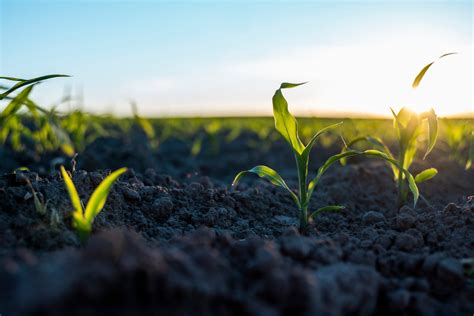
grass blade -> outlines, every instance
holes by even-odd
[[[438,172],[437,169],[433,168],[429,168],[429,169],[424,170],[416,175],[415,177],[415,181],[416,183],[420,183],[428,180],[436,176]]]
[[[283,179],[275,170],[269,167],[263,165],[259,165],[251,169],[238,173],[234,179],[232,186],[236,186],[240,180],[244,175],[248,173],[252,173],[258,175],[258,176],[267,180],[274,185],[282,187],[286,189],[291,195],[295,202],[299,205],[298,199],[294,192],[291,190]]]
[[[71,77],[67,75],[57,74],[50,74],[52,75],[47,75],[31,79],[25,80],[20,79],[16,78],[6,77],[2,77],[3,79],[10,80],[18,81],[16,84],[6,91],[4,93],[0,94],[0,101],[11,93],[20,88],[25,86],[40,82],[41,81],[53,78],[62,77]]]
[[[127,168],[120,168],[109,175],[103,180],[93,193],[89,200],[85,210],[85,215],[84,213],[85,218],[88,222],[92,222],[96,215],[101,211],[105,204],[109,193],[113,184],[121,175],[127,171]]]
[[[74,208],[74,213],[77,214],[83,215],[82,211],[83,211],[82,205],[78,194],[74,184],[72,180],[67,172],[63,166],[60,166],[60,170],[68,192],[72,204]]]
[[[414,88],[417,88],[428,70],[436,61],[434,61],[423,67],[423,68],[418,74],[415,78],[412,84],[413,89]],[[438,59],[438,60],[447,56],[457,54],[456,52],[451,52],[453,53],[448,53],[441,55]]]
[[[422,118],[426,118],[428,120],[429,136],[429,140],[428,147],[423,159],[427,157],[434,147],[437,139],[438,133],[438,119],[436,114],[433,109],[430,109],[429,111],[422,114]]]
[[[281,90],[287,88],[292,88],[304,84],[304,83],[295,84],[289,83],[282,83],[280,89],[276,90],[276,91],[272,99],[275,127],[280,134],[286,139],[295,153],[300,154],[304,151],[304,146],[299,138],[298,133],[298,125],[295,117],[289,112],[288,108],[288,104],[286,100],[283,95]]]
[[[319,214],[323,213],[334,212],[338,212],[346,208],[344,206],[340,206],[334,205],[336,206],[327,206],[320,208],[314,212],[313,212],[309,215],[309,219],[311,219],[318,216]]]
[[[469,150],[468,159],[466,163],[465,168],[466,170],[472,167],[472,163],[474,160],[474,131],[471,131],[470,138],[470,146]]]
[[[302,155],[308,155],[317,139],[324,133],[341,125],[344,122],[339,122],[326,127],[322,129],[315,134],[307,145],[304,149]]]

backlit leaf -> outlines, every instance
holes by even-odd
[[[60,166],[61,175],[62,175],[64,181],[72,204],[74,208],[74,212],[75,216],[79,216],[82,217],[83,215],[83,210],[81,202],[78,194],[74,184],[72,180],[67,172],[63,166]]]
[[[438,172],[437,169],[433,168],[429,168],[419,173],[415,176],[415,181],[416,183],[420,183],[430,179],[437,175]]]
[[[429,134],[429,138],[428,147],[426,152],[424,156],[424,160],[432,150],[434,147],[437,139],[438,133],[438,119],[436,114],[433,109],[430,109],[430,110],[422,114],[421,115],[422,118],[426,118],[428,120]]]
[[[414,88],[417,88],[425,75],[427,71],[436,61],[434,61],[423,67],[423,68],[418,74],[415,78],[412,84],[413,89]],[[447,56],[457,54],[456,52],[451,52],[453,53],[448,53],[441,55],[438,59],[438,60]]]
[[[277,130],[287,141],[290,145],[293,151],[298,154],[302,153],[304,149],[304,146],[300,139],[298,135],[298,125],[295,117],[289,112],[288,108],[288,104],[282,93],[282,89],[296,87],[305,83],[294,84],[290,83],[282,83],[280,89],[276,90],[276,91],[272,99],[273,107],[273,112],[274,116],[275,126]]]
[[[53,78],[60,77],[71,77],[67,75],[57,74],[53,74],[51,75],[47,75],[26,80],[16,78],[6,77],[0,77],[0,79],[3,79],[17,81],[17,83],[9,89],[0,95],[0,101],[11,93],[20,88],[25,86],[40,82],[41,81]]]
[[[258,165],[249,170],[243,171],[237,174],[233,181],[232,186],[236,186],[240,180],[244,175],[248,173],[252,173],[258,175],[258,176],[267,180],[274,185],[282,187],[286,189],[291,195],[294,201],[299,204],[298,198],[292,190],[288,186],[281,176],[277,172],[271,168],[263,165]]]
[[[107,198],[112,186],[115,182],[121,175],[127,171],[127,168],[120,168],[109,175],[103,180],[95,190],[89,200],[86,207],[85,212],[85,218],[88,222],[92,222],[93,220],[102,209],[106,202]]]
[[[314,212],[312,212],[309,216],[310,219],[315,217],[322,213],[334,212],[338,212],[346,208],[344,206],[340,206],[334,205],[336,206],[327,206],[320,208]]]

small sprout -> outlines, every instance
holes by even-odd
[[[394,128],[395,128],[399,146],[398,157],[395,157],[381,139],[369,136],[357,138],[348,143],[346,147],[341,151],[344,152],[357,143],[362,142],[368,142],[372,144],[391,159],[396,160],[398,164],[402,169],[393,164],[391,165],[395,180],[397,181],[398,197],[398,207],[404,206],[408,198],[409,180],[401,169],[409,170],[417,151],[417,139],[424,133],[423,128],[423,122],[427,121],[428,129],[428,142],[426,151],[423,158],[426,159],[436,144],[438,133],[438,118],[433,108],[420,114],[416,113],[405,107],[403,107],[397,114],[391,107],[391,111],[394,117]],[[428,168],[415,176],[415,182],[420,183],[428,180],[436,176],[438,172],[435,168]],[[425,74],[434,62],[432,62],[423,68],[416,77],[412,85],[413,88],[417,88]],[[440,58],[451,55],[456,53],[449,53],[438,57]],[[341,160],[341,164],[345,164],[345,160]]]
[[[140,116],[138,113],[138,108],[136,103],[135,102],[131,102],[132,110],[134,118],[136,125],[140,127],[142,129],[146,136],[148,140],[150,145],[153,149],[157,149],[159,144],[159,142],[156,136],[156,133],[154,128],[152,124],[149,120],[145,118]]]
[[[40,193],[35,191],[31,182],[28,178],[24,176],[27,185],[30,189],[32,194],[28,194],[25,196],[25,200],[29,199],[31,196],[33,199],[33,201],[36,212],[41,215],[46,215],[48,208],[49,201],[48,199],[45,203],[44,196]],[[16,169],[20,170],[21,168]]]
[[[273,97],[273,109],[275,125],[276,130],[283,136],[290,145],[295,157],[298,176],[299,191],[297,195],[292,191],[280,175],[274,170],[266,166],[260,165],[249,170],[243,171],[237,174],[233,182],[233,186],[237,185],[240,179],[247,173],[253,173],[269,181],[274,185],[282,187],[288,191],[299,210],[300,220],[300,231],[305,232],[309,220],[324,212],[336,212],[345,208],[342,206],[336,205],[323,207],[313,212],[308,213],[308,206],[312,195],[323,174],[327,171],[330,166],[336,162],[351,156],[361,156],[376,157],[385,160],[392,164],[398,168],[399,166],[397,162],[383,152],[375,150],[360,151],[348,150],[328,158],[324,164],[318,169],[316,176],[308,183],[307,179],[309,156],[312,148],[320,136],[331,129],[338,127],[342,122],[331,125],[322,129],[313,136],[307,145],[303,144],[299,137],[297,119],[288,111],[288,104],[282,93],[282,89],[297,87],[303,83],[298,84],[282,83],[280,87],[275,93]],[[418,190],[413,177],[406,169],[400,169],[408,180],[410,189],[413,193],[415,204],[418,198]]]
[[[42,215],[46,215],[48,207],[49,201],[48,199],[45,203],[43,195],[34,191],[33,190],[33,195],[34,205],[37,212]]]
[[[62,218],[60,214],[57,210],[57,209],[53,207],[51,208],[50,217],[50,226],[57,229],[62,222]]]
[[[71,159],[72,172],[74,173],[76,170],[77,161],[76,159],[78,155],[78,153],[75,153]]]
[[[67,75],[57,74],[53,74],[51,75],[47,75],[30,79],[24,79],[9,77],[3,77],[5,76],[0,77],[0,79],[5,80],[17,82],[13,86],[3,93],[0,94],[0,100],[1,100],[5,98],[11,93],[23,87],[29,86],[30,87],[35,84],[48,79],[60,77],[70,77]]]
[[[92,230],[92,224],[96,216],[98,215],[105,205],[107,198],[112,186],[121,175],[127,171],[127,168],[121,168],[113,172],[102,181],[92,194],[85,208],[83,206],[73,182],[71,178],[62,165],[60,168],[63,179],[70,197],[71,202],[74,208],[73,214],[73,226],[76,230],[81,240],[85,240]]]
[[[468,170],[474,164],[472,164],[474,160],[474,130],[472,130],[470,136],[470,146],[469,150],[468,159],[465,166],[465,169]]]

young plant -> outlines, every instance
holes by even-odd
[[[156,136],[156,133],[154,128],[151,122],[147,119],[139,115],[138,110],[137,104],[134,102],[131,103],[134,120],[136,125],[140,127],[145,134],[152,149],[157,149],[159,145],[159,142]]]
[[[53,74],[51,75],[47,75],[30,79],[23,79],[10,77],[0,76],[0,80],[4,80],[16,82],[14,85],[9,88],[4,89],[6,90],[6,91],[0,94],[0,100],[1,100],[8,97],[8,95],[17,90],[23,87],[26,87],[31,86],[41,81],[53,78],[62,77],[70,77],[67,75],[57,74]]]
[[[85,240],[92,230],[92,224],[96,216],[98,215],[105,205],[109,193],[113,184],[121,175],[127,171],[127,168],[122,168],[113,172],[104,179],[94,191],[89,200],[85,209],[85,211],[76,189],[69,175],[62,165],[60,169],[64,181],[72,204],[74,208],[73,214],[73,226],[76,230],[81,240]]]
[[[21,174],[20,174],[24,179],[31,192],[26,197],[25,195],[25,199],[29,199],[31,196],[33,199],[33,201],[36,212],[41,215],[46,215],[48,208],[49,200],[45,201],[43,195],[35,190],[30,180],[25,176]],[[15,175],[19,173],[17,172],[28,171],[29,171],[29,169],[25,167],[21,167],[14,170]]]
[[[249,170],[243,171],[237,174],[233,182],[233,186],[237,185],[240,179],[247,173],[253,173],[269,181],[274,185],[282,187],[287,190],[298,208],[300,221],[300,231],[305,233],[309,220],[324,212],[334,212],[342,210],[343,206],[335,205],[322,207],[312,212],[308,212],[308,205],[314,191],[322,176],[328,169],[331,165],[340,160],[347,157],[360,155],[381,158],[398,167],[398,163],[384,153],[376,150],[359,151],[353,150],[347,150],[342,153],[332,156],[318,169],[315,177],[308,184],[308,165],[310,152],[313,146],[322,134],[342,124],[342,122],[331,125],[322,129],[313,136],[307,145],[303,144],[298,135],[298,127],[296,118],[288,111],[288,104],[282,93],[282,89],[292,88],[303,84],[282,83],[280,87],[275,93],[273,97],[273,111],[276,130],[281,134],[290,145],[295,158],[298,176],[298,190],[297,194],[291,190],[281,176],[274,170],[269,167],[262,165],[257,166]],[[415,204],[418,198],[418,191],[413,176],[406,169],[401,169],[409,183],[409,187],[413,193]]]
[[[49,111],[39,106],[29,98],[34,86],[42,80],[58,77],[69,77],[64,75],[48,75],[31,79],[23,79],[8,77],[0,77],[1,80],[7,80],[17,82],[10,88],[4,88],[6,91],[0,94],[0,101],[4,99],[10,101],[0,114],[0,143],[3,144],[9,140],[13,149],[17,151],[24,149],[22,142],[23,137],[33,141],[37,152],[50,151],[60,149],[66,154],[70,156],[75,152],[68,135],[56,122],[56,117],[53,111]],[[24,106],[29,114],[28,120],[31,120],[33,127],[28,126],[31,124],[24,124],[24,116],[20,113]],[[21,88],[23,88],[14,98],[8,95]]]
[[[406,203],[408,196],[408,180],[405,175],[401,170],[409,170],[417,151],[417,139],[424,133],[423,122],[427,120],[428,126],[428,142],[426,151],[423,160],[427,157],[434,147],[436,143],[438,132],[438,117],[433,109],[420,114],[416,113],[405,107],[400,110],[397,115],[391,107],[391,111],[394,117],[394,126],[398,141],[398,156],[395,157],[381,139],[369,136],[357,138],[348,143],[342,152],[344,152],[357,143],[364,141],[371,143],[384,153],[390,158],[396,160],[402,169],[399,169],[392,165],[395,181],[397,182],[398,196],[398,206],[400,207]],[[435,177],[438,172],[435,168],[429,168],[422,171],[414,177],[417,184]],[[424,67],[415,78],[412,84],[412,88],[417,88],[428,70],[435,62],[435,60]],[[457,53],[449,53],[438,57],[440,59]],[[345,160],[343,158],[340,163],[345,164]]]

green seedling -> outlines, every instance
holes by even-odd
[[[398,163],[384,153],[377,150],[358,151],[354,150],[348,150],[344,152],[333,156],[327,159],[322,166],[318,169],[315,177],[308,184],[308,166],[310,151],[320,136],[324,133],[339,126],[342,122],[337,123],[326,127],[322,129],[313,136],[307,145],[303,144],[299,137],[297,119],[288,111],[288,104],[282,93],[283,89],[296,87],[302,84],[282,83],[280,87],[275,93],[273,97],[273,109],[275,128],[285,139],[289,143],[295,158],[298,176],[298,190],[297,194],[291,190],[282,177],[274,170],[269,167],[262,165],[257,166],[249,170],[243,171],[237,174],[233,182],[233,186],[237,185],[240,179],[247,173],[253,173],[277,186],[279,186],[287,190],[298,208],[300,221],[300,231],[305,233],[309,221],[324,212],[336,212],[345,208],[339,205],[326,206],[318,209],[312,212],[308,212],[308,205],[314,191],[321,178],[331,165],[344,158],[358,155],[381,158],[398,167]],[[409,186],[413,193],[415,204],[418,198],[418,190],[413,177],[407,170],[401,169],[409,183]]]
[[[474,149],[472,135],[472,124],[468,121],[454,121],[450,119],[443,120],[445,141],[449,149],[449,154],[451,159],[456,161],[460,164],[464,166],[466,170],[470,168],[472,164],[472,160],[474,157]]]
[[[49,75],[31,79],[23,79],[8,77],[0,77],[0,79],[17,82],[11,88],[7,88],[6,91],[0,94],[0,100],[5,99],[10,101],[0,114],[0,143],[4,144],[8,139],[14,150],[19,151],[24,149],[22,142],[23,138],[29,139],[33,141],[37,152],[50,151],[61,149],[65,154],[70,155],[74,154],[74,149],[67,134],[56,122],[57,120],[54,111],[49,111],[39,106],[29,98],[34,86],[41,81],[52,78],[59,77],[69,77],[65,75]],[[13,97],[8,95],[21,88],[23,88],[18,94]],[[29,127],[30,124],[23,124],[25,119],[33,123],[34,128]],[[28,117],[20,113],[24,106],[27,111]]]
[[[0,100],[4,99],[4,98],[8,97],[8,95],[17,90],[23,87],[31,86],[42,81],[53,78],[62,77],[70,77],[67,75],[57,74],[53,74],[51,75],[47,75],[34,78],[30,79],[23,79],[11,77],[0,76],[0,80],[4,80],[16,82],[13,86],[9,88],[4,92],[0,94]]]
[[[428,145],[424,157],[425,159],[433,148],[436,142],[437,136],[437,117],[433,109],[420,115],[406,108],[402,108],[397,115],[392,109],[394,117],[394,126],[398,140],[398,156],[395,156],[380,138],[369,136],[356,138],[348,143],[342,152],[345,152],[359,142],[369,142],[391,159],[396,160],[401,169],[391,164],[394,178],[397,183],[398,193],[398,206],[400,207],[406,203],[408,196],[408,180],[402,171],[402,168],[409,171],[417,151],[418,139],[424,132],[423,125],[424,120],[428,121],[429,130]],[[416,183],[420,183],[435,177],[438,171],[434,168],[429,168],[422,171],[415,176]],[[342,159],[340,163],[345,164],[345,159]]]
[[[473,166],[474,156],[474,130],[472,130],[470,136],[470,145],[469,150],[468,159],[466,163],[465,168],[466,170],[472,167]]]
[[[74,208],[72,216],[73,218],[73,226],[76,230],[80,239],[84,241],[88,236],[92,229],[92,224],[97,215],[98,215],[105,205],[107,198],[112,186],[121,175],[127,171],[127,168],[122,168],[113,172],[102,181],[92,194],[85,209],[82,204],[73,182],[71,178],[62,165],[60,168],[62,176],[72,204]]]
[[[157,149],[159,145],[159,142],[156,136],[156,134],[155,130],[153,126],[149,120],[139,115],[138,112],[137,104],[133,101],[131,104],[135,123],[138,126],[142,129],[146,136],[150,145],[153,149]]]
[[[423,113],[419,114],[405,107],[403,107],[397,114],[391,109],[394,119],[393,123],[395,128],[398,141],[398,156],[396,157],[392,154],[390,150],[380,138],[369,136],[356,138],[347,144],[342,152],[344,152],[357,143],[362,142],[368,142],[384,153],[391,159],[396,160],[402,169],[398,168],[392,164],[392,169],[394,174],[394,178],[397,183],[398,195],[398,206],[401,207],[406,203],[408,196],[408,181],[401,169],[409,170],[416,154],[418,147],[418,138],[424,134],[423,124],[425,120],[428,124],[428,142],[426,151],[423,159],[425,159],[433,149],[436,143],[438,132],[438,118],[433,108]],[[420,183],[428,180],[436,176],[438,172],[435,168],[429,168],[422,171],[415,176],[416,183]],[[424,67],[415,78],[412,84],[412,88],[417,88],[428,70],[435,62],[435,60]],[[449,53],[438,57],[440,59],[457,53]],[[345,159],[342,159],[340,163],[345,164]]]
[[[46,215],[48,208],[49,201],[48,199],[45,203],[43,195],[36,192],[30,184],[30,187],[32,191],[32,193],[35,209],[38,213],[42,215]]]

